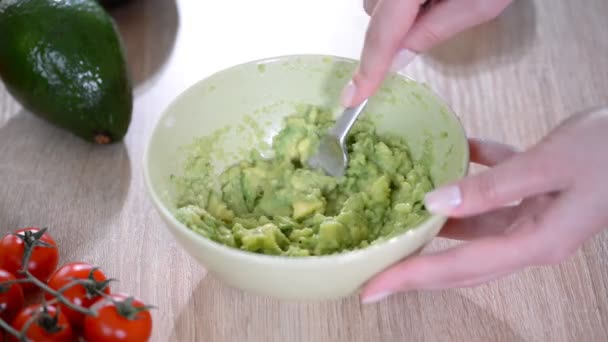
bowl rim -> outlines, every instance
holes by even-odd
[[[313,266],[322,263],[342,263],[355,259],[360,259],[371,253],[381,250],[389,245],[399,244],[402,240],[409,239],[411,235],[421,234],[437,224],[442,226],[447,220],[447,216],[433,214],[421,223],[391,238],[369,246],[327,255],[317,255],[301,257],[262,254],[227,246],[196,233],[175,218],[169,209],[164,206],[151,181],[149,164],[150,150],[152,143],[166,114],[188,94],[203,83],[216,76],[250,65],[290,60],[301,58],[315,59],[332,58],[332,61],[338,61],[350,63],[359,63],[356,59],[341,56],[326,54],[288,54],[251,60],[218,70],[193,83],[182,91],[163,109],[146,141],[143,157],[143,169],[145,185],[154,205],[164,219],[174,227],[167,227],[174,236],[176,229],[197,243],[221,253],[228,254],[237,259],[250,261],[255,261],[304,266]],[[452,116],[458,123],[460,133],[467,144],[462,162],[464,164],[461,172],[457,177],[462,178],[469,172],[470,154],[466,132],[460,118],[446,100],[434,90],[427,86],[432,95],[444,104]],[[419,82],[399,71],[392,73],[409,81],[424,85],[425,83]]]

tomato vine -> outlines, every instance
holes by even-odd
[[[121,341],[116,336],[127,336],[124,340],[135,341],[147,341],[151,334],[152,320],[149,311],[154,306],[146,305],[135,297],[112,293],[109,286],[115,279],[107,278],[100,268],[83,262],[66,264],[57,269],[58,259],[58,247],[46,229],[31,228],[21,229],[6,235],[0,240],[0,342],[6,332],[12,341],[33,342],[40,340],[57,341],[72,341],[79,333],[92,341]],[[96,326],[108,319],[120,333],[115,336],[102,336]],[[24,295],[40,289],[44,295],[41,303],[24,307]],[[99,310],[104,310],[101,316]]]

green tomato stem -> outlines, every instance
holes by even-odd
[[[42,312],[42,310],[40,310],[29,318],[24,325],[19,335],[20,340],[23,342],[27,341],[26,336],[27,332],[31,326],[40,316]]]
[[[62,293],[79,284],[84,285],[90,283],[86,280],[81,280],[77,279],[75,280],[74,280],[60,288],[55,292],[60,293]]]
[[[0,282],[0,286],[5,286],[9,287],[14,284],[23,283],[29,283],[33,282],[29,279],[27,278],[20,278],[18,279],[10,280],[8,281]]]
[[[24,341],[24,336],[21,335],[23,334],[13,328],[6,322],[4,320],[0,319],[0,328],[5,331],[17,338],[18,338],[22,341]]]
[[[0,282],[0,294],[5,292],[9,291],[12,285],[22,283],[31,283],[31,280],[26,278],[19,278],[21,279],[17,279],[6,281]]]
[[[87,315],[97,316],[96,312],[92,310],[86,309],[72,303],[68,300],[63,297],[61,292],[53,290],[49,287],[43,282],[36,278],[32,276],[30,272],[26,270],[26,276],[30,278],[32,282],[44,291],[52,295],[61,303],[73,310]]]

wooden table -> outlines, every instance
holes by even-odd
[[[60,245],[62,261],[83,260],[100,265],[111,276],[123,280],[114,286],[160,307],[154,313],[154,341],[404,341],[604,341],[608,340],[608,235],[602,234],[587,243],[575,256],[558,266],[533,269],[476,288],[434,292],[416,292],[399,295],[377,305],[361,306],[357,298],[334,302],[311,304],[284,303],[230,289],[205,274],[205,270],[179,248],[161,222],[144,188],[142,173],[142,149],[159,114],[177,94],[196,81],[220,69],[252,59],[295,53],[321,53],[358,57],[368,18],[357,0],[246,1],[141,0],[114,12],[127,44],[132,71],[137,84],[133,122],[124,144],[108,147],[94,147],[27,114],[0,88],[0,232],[23,226],[48,226]],[[463,34],[418,60],[407,69],[408,74],[431,85],[450,102],[463,121],[469,134],[504,141],[522,147],[532,145],[558,122],[578,109],[608,102],[608,20],[608,1],[590,0],[583,3],[567,0],[538,1],[518,0],[499,19]],[[451,242],[437,239],[428,249],[446,248]]]

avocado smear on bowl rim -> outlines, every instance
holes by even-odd
[[[219,187],[212,184],[218,177],[212,173],[210,162],[203,157],[204,141],[194,143],[184,167],[183,175],[171,177],[177,190],[176,218],[193,231],[219,243],[246,251],[264,254],[296,257],[329,255],[362,248],[402,233],[416,226],[430,216],[423,203],[423,196],[434,187],[428,169],[423,160],[414,161],[403,138],[377,133],[373,121],[363,116],[356,122],[347,139],[349,163],[344,177],[337,179],[306,166],[306,161],[315,150],[320,137],[336,122],[330,112],[314,106],[305,106],[285,118],[284,126],[272,140],[273,158],[265,158],[254,148],[247,158],[223,171],[219,176]]]

